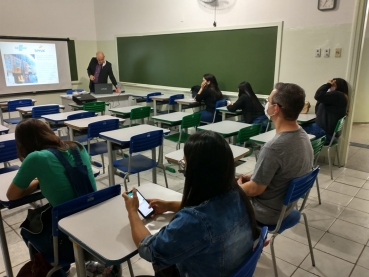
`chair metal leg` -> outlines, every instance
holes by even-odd
[[[138,181],[138,186],[140,186],[140,173],[138,171],[137,175]]]
[[[338,162],[338,166],[340,169],[341,165],[339,156],[338,145],[336,145],[336,153]]]
[[[103,170],[103,174],[105,174],[105,168],[104,157],[102,153],[101,155],[102,164]]]
[[[328,156],[329,167],[331,174],[331,178],[333,181],[333,176],[332,167],[331,163],[332,163],[330,155],[330,148],[329,146],[327,150]]]
[[[317,175],[316,180],[317,191],[319,204],[321,204],[320,189],[319,184],[318,177]]]
[[[128,173],[125,173],[124,180],[123,178],[124,182],[125,190],[128,191],[127,184],[126,182],[128,177]]]
[[[313,251],[309,229],[307,217],[305,213],[302,213],[302,214],[304,218],[305,227],[307,235],[310,250],[311,262],[312,260],[312,265],[315,266],[315,261]]]
[[[135,277],[133,271],[132,265],[130,259],[128,259],[127,262],[130,274],[131,277]]]
[[[162,168],[164,173],[164,177],[166,186],[166,188],[168,188],[168,184],[167,179],[165,167],[163,166]]]
[[[275,277],[278,277],[278,273],[277,268],[276,260],[274,248],[274,240],[276,236],[277,235],[273,235],[271,238],[270,242],[270,246],[272,259],[274,271]]]

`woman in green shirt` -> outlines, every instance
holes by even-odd
[[[19,159],[23,162],[7,192],[7,196],[9,200],[16,200],[32,193],[39,188],[44,196],[53,207],[77,197],[73,187],[65,173],[65,168],[56,156],[47,149],[52,148],[56,149],[73,167],[76,165],[71,149],[77,146],[79,150],[82,162],[87,167],[88,177],[94,191],[96,191],[96,185],[90,162],[89,155],[83,146],[75,142],[69,141],[63,141],[57,136],[53,132],[48,125],[41,121],[36,119],[25,119],[18,124],[15,131],[15,137]],[[46,256],[53,256],[53,247],[51,226],[45,226],[40,234],[33,234],[24,229],[21,230],[21,234],[27,245],[29,240],[40,252]],[[61,243],[59,247],[59,258],[62,260],[74,260],[72,244],[67,237],[61,236]]]

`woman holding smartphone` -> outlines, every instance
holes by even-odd
[[[144,225],[137,212],[139,203],[135,188],[133,192],[133,198],[129,197],[126,192],[123,194],[131,226],[132,237],[138,248],[139,255],[144,259],[152,263],[155,270],[158,274],[164,269],[173,268],[177,271],[177,276],[229,276],[239,268],[252,251],[253,243],[259,236],[253,209],[247,196],[235,181],[235,170],[232,152],[227,142],[219,134],[208,131],[202,131],[190,136],[184,147],[185,177],[186,176],[182,201],[167,201],[155,199],[147,199],[154,211],[154,216],[169,211],[176,213],[172,221],[155,235],[151,235]]]
[[[201,114],[201,121],[208,122],[213,122],[213,120],[215,109],[215,105],[217,101],[223,99],[223,95],[218,87],[218,83],[214,75],[210,74],[205,74],[203,77],[200,89],[194,99],[199,103],[204,102],[207,109],[199,111]],[[220,116],[216,118],[215,122],[222,121]]]

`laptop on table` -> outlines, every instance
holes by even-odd
[[[95,84],[94,86],[95,90],[94,94],[112,94],[113,92],[113,88],[112,84]]]

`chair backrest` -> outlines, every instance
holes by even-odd
[[[16,143],[15,140],[8,140],[10,141],[6,141],[0,142],[0,163],[7,162],[13,160],[18,159]]]
[[[151,111],[151,107],[147,106],[142,106],[144,107],[135,108],[131,110],[130,116],[130,120],[142,119],[147,118],[150,116]]]
[[[311,144],[313,149],[314,156],[317,156],[321,151],[325,143],[326,137],[327,136],[323,136],[323,137],[316,139],[312,141],[311,140]]]
[[[75,120],[84,118],[95,117],[96,115],[96,113],[95,112],[91,112],[85,111],[87,112],[83,112],[74,114],[67,116],[67,120]]]
[[[306,174],[300,177],[294,179],[290,182],[286,195],[284,199],[284,205],[287,206],[291,203],[292,203],[299,199],[303,196],[310,190],[313,185],[320,170],[320,169],[321,168],[317,167],[313,169],[313,170]]]
[[[90,102],[83,105],[83,110],[87,111],[100,112],[105,112],[106,103],[102,101],[97,101],[99,102]]]
[[[74,91],[75,92],[81,92],[84,90],[82,89],[70,89],[66,91],[67,96],[68,95],[72,95]]]
[[[175,105],[178,103],[174,101],[177,99],[184,99],[184,94],[174,94],[176,95],[172,95],[169,97],[168,104],[169,105]]]
[[[36,106],[32,108],[32,118],[40,118],[44,115],[60,113],[60,109],[59,105],[46,105],[44,106]]]
[[[181,129],[184,129],[193,127],[197,128],[200,123],[201,119],[201,113],[197,113],[190,114],[182,118],[181,127]]]
[[[146,103],[149,103],[153,101],[153,99],[152,101],[150,97],[152,96],[156,96],[161,95],[163,94],[160,92],[155,92],[147,94],[146,99]]]
[[[163,141],[163,130],[158,130],[154,131],[148,132],[142,134],[136,135],[131,137],[130,144],[130,148],[129,152],[130,154],[144,151],[152,149],[162,145]]]
[[[95,138],[93,137],[98,137],[101,132],[105,132],[114,130],[119,129],[119,119],[106,119],[108,120],[104,120],[88,124],[88,139]]]
[[[251,126],[250,126],[240,129],[238,133],[237,140],[238,143],[243,143],[249,141],[250,137],[255,136],[260,134],[261,126],[261,124],[256,124]]]
[[[227,104],[227,99],[222,99],[217,101],[216,101],[214,114],[213,121],[214,124],[216,117],[219,113],[216,109],[220,107],[226,106]]]
[[[337,133],[341,131],[343,127],[345,122],[346,116],[345,116],[339,120],[338,121],[335,128],[334,133]]]
[[[268,231],[268,227],[264,226],[261,230],[259,239],[258,240],[257,244],[254,248],[252,252],[245,262],[233,275],[232,273],[232,277],[252,277],[257,265],[259,259],[263,250],[265,241],[267,237]]]
[[[59,230],[58,226],[58,222],[62,219],[68,216],[96,205],[107,200],[112,198],[118,195],[120,195],[121,191],[121,185],[113,185],[115,186],[108,187],[89,194],[87,194],[66,202],[57,206],[52,208],[52,232],[53,236],[58,236]]]
[[[25,107],[34,105],[33,104],[32,99],[21,99],[17,100],[12,100],[8,101],[8,112],[12,112],[16,111],[16,108],[21,107]]]

